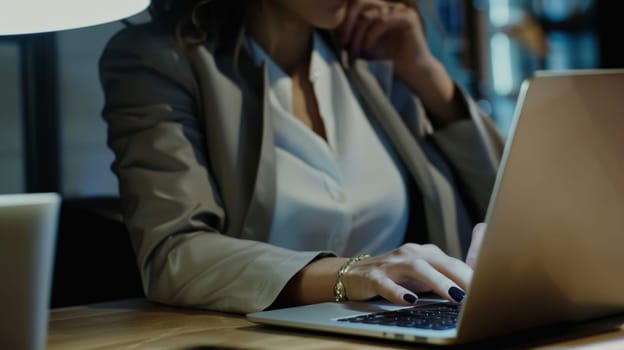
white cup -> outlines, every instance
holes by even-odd
[[[0,349],[38,350],[46,348],[50,294],[60,199],[60,195],[53,193],[0,195]]]

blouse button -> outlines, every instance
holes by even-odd
[[[336,190],[331,194],[334,199],[339,202],[345,202],[346,200],[346,196],[343,191],[338,190]]]
[[[310,76],[310,80],[312,83],[316,83],[318,80],[320,76],[319,72],[317,71],[313,71]]]
[[[328,191],[331,197],[335,200],[339,202],[345,202],[346,200],[346,194],[335,185],[328,180],[326,178],[325,184]]]

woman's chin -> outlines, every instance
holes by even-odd
[[[344,20],[346,16],[346,8],[345,10],[335,14],[332,16],[327,16],[322,19],[322,20],[315,24],[315,27],[322,29],[331,30],[333,30],[337,28],[341,25]]]

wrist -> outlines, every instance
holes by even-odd
[[[456,85],[440,61],[434,58],[425,62],[417,63],[411,66],[405,74],[404,82],[419,98],[427,111],[429,116],[435,127],[440,127],[458,120],[466,116],[466,112],[459,96]]]
[[[442,63],[433,56],[426,58],[414,61],[410,64],[396,69],[399,76],[414,92],[418,93],[431,88],[432,83],[438,83],[442,81],[446,78],[450,79]]]
[[[333,294],[333,289],[335,285],[337,272],[340,268],[348,259],[335,257],[326,257],[314,261],[307,265],[294,276],[287,284],[280,295],[280,300],[297,305],[317,303],[336,300]]]
[[[333,290],[334,292],[334,297],[336,302],[343,302],[348,300],[346,288],[343,283],[342,278],[349,270],[353,264],[357,262],[370,257],[370,254],[361,254],[350,258],[345,262],[340,267],[337,272],[337,280]]]

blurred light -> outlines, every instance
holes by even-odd
[[[509,23],[511,17],[509,0],[491,0],[489,6],[489,15],[491,24],[498,27],[503,26]]]
[[[506,34],[500,32],[493,35],[490,41],[492,63],[492,73],[494,89],[498,95],[509,95],[513,90],[513,76],[511,50],[511,44],[509,39]]]
[[[559,70],[569,69],[573,68],[572,60],[574,55],[577,54],[573,51],[572,44],[572,40],[564,33],[557,31],[552,31],[548,36],[550,50],[546,60],[547,67],[548,69]]]
[[[551,48],[546,59],[546,68],[556,70],[594,68],[599,64],[598,59],[599,48],[595,36],[592,32],[588,31],[573,33],[558,31],[553,31],[548,34],[549,45]]]
[[[76,28],[106,23],[128,17],[143,11],[149,4],[151,0],[0,0],[0,35],[26,34],[53,31]]]

